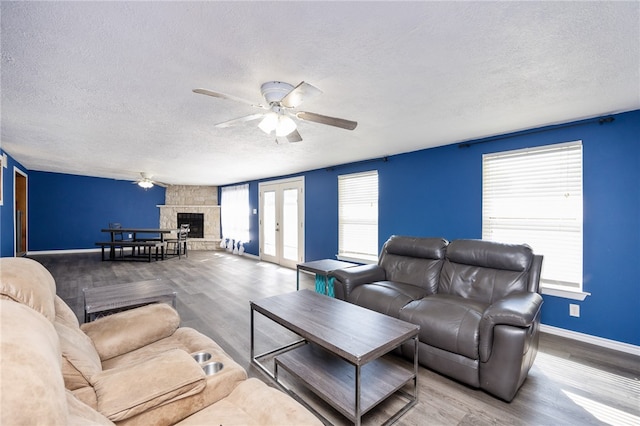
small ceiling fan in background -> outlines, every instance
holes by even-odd
[[[152,180],[152,176],[148,175],[144,172],[140,172],[140,178],[139,178],[134,182],[131,183],[136,184],[142,188],[147,189],[151,188],[155,185],[166,188],[168,185],[164,183]]]
[[[304,101],[322,93],[319,89],[304,81],[295,86],[288,83],[276,81],[269,81],[261,85],[261,93],[267,104],[258,104],[233,96],[202,88],[193,89],[194,93],[240,102],[266,111],[245,116],[220,123],[215,126],[221,128],[232,127],[243,123],[260,119],[259,128],[268,134],[275,132],[276,142],[281,142],[283,137],[289,142],[300,142],[302,138],[292,117],[302,120],[333,126],[349,130],[356,129],[357,122],[339,118],[331,117],[311,112],[295,111],[298,106]]]

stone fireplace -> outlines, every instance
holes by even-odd
[[[220,239],[220,209],[217,196],[218,190],[217,186],[195,186],[171,185],[166,189],[165,198],[166,205],[157,205],[160,209],[160,228],[178,228],[183,223],[191,224],[191,220],[185,221],[178,218],[189,218],[202,216],[202,237],[189,235],[188,244],[188,250],[219,250]]]

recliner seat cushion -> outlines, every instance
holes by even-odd
[[[479,359],[479,326],[482,315],[487,306],[485,303],[450,295],[439,294],[430,296],[411,302],[400,311],[399,319],[415,324],[420,326],[419,342],[475,360]]]
[[[392,316],[397,318],[400,311],[404,306],[412,301],[420,299],[427,295],[427,291],[421,287],[409,284],[387,281],[380,281],[373,283],[360,285],[354,289],[348,298],[350,302],[369,309]]]
[[[250,378],[237,386],[230,395],[218,402],[203,409],[180,422],[177,426],[225,425],[230,426],[293,425],[300,426],[323,425],[320,421],[309,411],[284,393],[270,387],[256,378]]]

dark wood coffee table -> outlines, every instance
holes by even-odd
[[[391,424],[417,403],[418,352],[417,347],[419,326],[307,290],[299,291],[276,296],[251,302],[251,362],[271,377],[283,388],[301,400],[296,394],[279,380],[277,371],[281,368],[303,383],[312,391],[354,423],[360,425],[362,416],[382,401],[395,394],[408,399],[407,404],[386,422]],[[259,313],[299,335],[303,339],[256,356],[254,348],[254,311]],[[409,340],[413,340],[414,353],[413,366],[405,360],[385,358],[381,357]],[[276,353],[274,373],[270,371],[261,361]],[[402,390],[405,386],[413,382],[412,394]]]
[[[176,306],[176,293],[163,279],[154,279],[123,284],[119,284],[83,289],[84,297],[84,308],[85,316],[84,321],[89,322],[101,317],[117,312],[153,303],[170,303],[174,309]]]

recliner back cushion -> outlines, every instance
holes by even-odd
[[[56,295],[56,291],[55,280],[47,269],[42,265],[36,261],[28,258],[0,258],[0,295],[4,298],[9,299],[28,306],[45,316],[48,320],[54,322],[55,316],[54,299]]]
[[[443,263],[446,249],[448,242],[441,238],[425,238],[398,236],[391,236],[384,245],[378,264],[385,269],[386,280],[405,283],[421,287],[428,291],[428,294],[436,294],[438,286],[438,279]]]
[[[26,305],[6,300],[0,300],[0,345],[1,351],[0,360],[0,393],[1,397],[0,412],[0,425],[30,425],[35,424],[58,425],[68,425],[69,423],[63,379],[60,372],[61,354],[57,336],[53,326],[49,320]]]
[[[66,388],[70,390],[75,390],[83,387],[90,386],[90,380],[92,376],[101,372],[102,368],[100,359],[91,339],[78,328],[70,327],[60,322],[55,321],[54,325],[59,338],[63,361],[62,370]]]
[[[449,294],[480,301],[486,303],[492,303],[512,293],[527,291],[531,266],[533,259],[533,253],[530,247],[526,245],[516,245],[477,240],[455,240],[449,244],[439,282],[438,293]]]
[[[68,305],[64,301],[60,296],[56,295],[54,300],[55,312],[55,321],[72,328],[79,328],[79,323],[78,319],[74,313]]]

